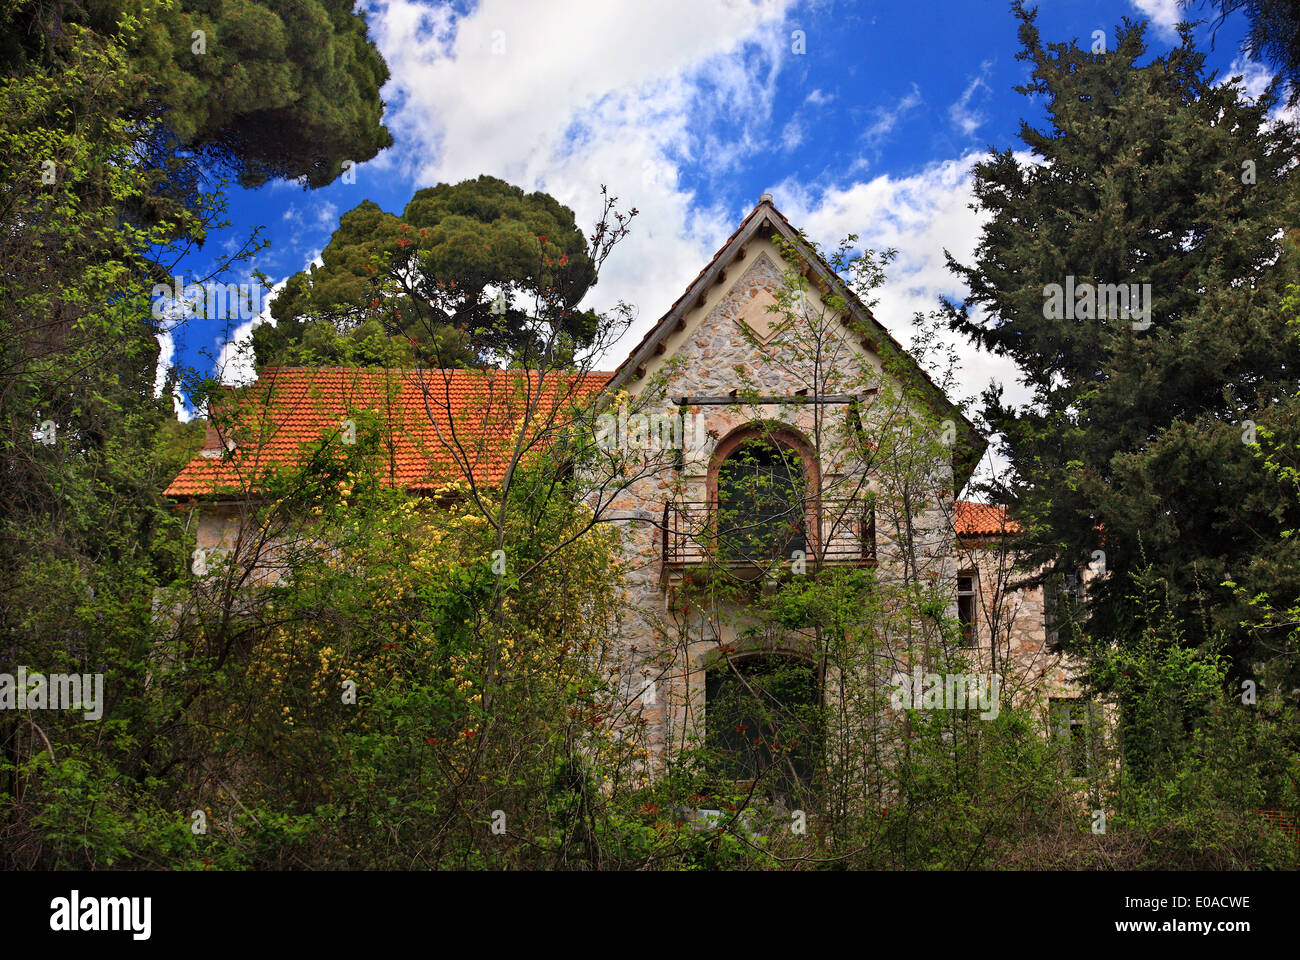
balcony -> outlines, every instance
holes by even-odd
[[[782,509],[734,510],[721,517],[718,501],[669,501],[664,504],[661,529],[664,576],[699,568],[725,569],[745,579],[754,578],[746,573],[770,573],[780,565],[789,571],[797,550],[803,552],[809,571],[826,564],[872,565],[876,559],[874,512],[868,502],[860,499],[823,499]]]

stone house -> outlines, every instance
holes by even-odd
[[[872,636],[872,667],[859,680],[878,690],[900,677],[946,672],[941,664],[962,662],[969,677],[997,675],[1001,695],[1043,710],[1044,730],[1078,735],[1086,713],[1069,663],[1050,643],[1051,612],[1042,587],[1020,588],[1008,537],[1016,529],[1000,508],[957,499],[985,447],[974,428],[765,195],[691,284],[613,373],[557,374],[549,378],[556,400],[586,400],[592,412],[594,446],[606,459],[584,468],[583,479],[608,466],[628,478],[597,503],[624,532],[627,611],[620,640],[623,689],[654,757],[663,757],[713,734],[736,758],[736,779],[750,779],[770,755],[733,734],[747,724],[717,721],[726,708],[747,711],[743,691],[761,687],[774,664],[790,665],[784,687],[820,707],[832,688],[844,689],[844,670],[819,647],[822,628],[782,627],[760,613],[763,601],[796,578],[859,571],[907,610],[885,601],[856,619],[850,633]],[[206,447],[173,482],[166,494],[194,514],[198,550],[233,549],[240,532],[241,500],[219,491],[248,487],[260,464],[292,460],[300,443],[339,428],[358,407],[376,411],[386,430],[389,481],[417,493],[431,493],[458,475],[489,486],[501,482],[504,451],[519,413],[510,385],[534,389],[540,382],[518,371],[414,371],[283,368],[265,370],[239,417],[244,433],[210,429]],[[916,613],[936,596],[942,604],[927,618]]]

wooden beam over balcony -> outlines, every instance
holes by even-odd
[[[679,396],[674,402],[680,406],[707,405],[728,405],[740,403],[755,405],[780,404],[846,404],[874,395],[879,391],[875,387],[860,394],[840,394],[812,397],[805,395],[773,396],[760,396],[751,401],[737,396]]]

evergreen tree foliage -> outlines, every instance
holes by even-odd
[[[487,365],[540,346],[548,338],[534,326],[542,315],[578,347],[590,342],[597,328],[594,314],[576,307],[596,279],[596,265],[571,210],[543,192],[530,193],[488,175],[454,185],[444,184],[418,191],[398,217],[367,200],[345,214],[322,254],[323,265],[291,276],[271,305],[276,324],[254,328],[254,347],[259,366],[269,362],[382,364],[418,358],[433,366]],[[395,346],[386,348],[379,340],[367,345],[381,329],[393,336]]]
[[[1300,543],[1282,533],[1298,524],[1296,497],[1256,456],[1255,430],[1265,428],[1290,445],[1300,429],[1300,340],[1286,292],[1297,279],[1297,130],[1269,119],[1271,93],[1254,102],[1208,73],[1186,27],[1179,47],[1147,63],[1142,25],[1124,22],[1110,51],[1095,54],[1072,43],[1042,43],[1032,13],[1016,2],[1023,58],[1033,71],[1020,93],[1044,99],[1047,126],[1020,128],[1033,159],[997,151],[975,168],[975,194],[989,219],[971,264],[950,263],[972,292],[964,306],[948,305],[950,324],[981,346],[1016,361],[1033,402],[1017,410],[1004,402],[1000,388],[985,395],[985,418],[1002,437],[1013,475],[994,495],[1006,497],[1027,527],[1033,561],[1075,571],[1102,550],[1107,574],[1093,586],[1090,629],[1123,642],[1136,618],[1121,586],[1146,567],[1168,585],[1193,644],[1205,639],[1192,627],[1197,609],[1209,609],[1213,628],[1228,635],[1227,651],[1241,674],[1261,659],[1280,660],[1293,672],[1295,657],[1267,647],[1247,624],[1251,610],[1224,581],[1279,599],[1300,596]],[[1104,284],[1137,285],[1137,308],[1125,315],[1114,303],[1088,300]]]
[[[159,121],[149,140],[155,155],[173,156],[181,150],[195,154],[252,188],[274,178],[303,179],[310,188],[325,185],[340,176],[345,162],[364,163],[393,142],[381,120],[383,105],[378,92],[388,78],[388,68],[369,37],[364,15],[354,10],[353,0],[175,0],[89,0],[73,4],[48,0],[13,4],[0,41],[0,67],[8,74],[20,73],[34,63],[55,67],[62,62],[58,40],[75,26],[110,37],[124,15],[142,22],[129,54],[134,82],[126,113],[133,119]]]

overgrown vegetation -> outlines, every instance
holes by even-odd
[[[690,510],[701,463],[671,448],[630,449],[602,442],[601,417],[654,412],[677,367],[638,391],[593,394],[590,376],[631,320],[625,306],[602,315],[579,306],[631,221],[610,196],[590,236],[556,200],[486,177],[418,192],[400,218],[365,203],[345,215],[318,270],[294,276],[254,343],[259,359],[420,378],[421,406],[450,449],[439,485],[409,491],[394,485],[391,392],[346,410],[351,426],[306,442],[291,465],[262,459],[257,391],[229,392],[188,372],[222,439],[238,440],[212,462],[249,468],[214,498],[175,505],[161,493],[198,448],[204,423],[178,424],[154,383],[158,331],[147,294],[178,256],[221,225],[222,196],[196,188],[213,169],[252,183],[288,176],[318,187],[388,144],[377,91],[387,73],[350,4],[8,4],[4,6],[0,124],[0,258],[6,274],[0,306],[0,669],[104,675],[103,719],[88,723],[79,711],[0,711],[0,863],[7,869],[1256,869],[1300,866],[1297,844],[1256,812],[1300,809],[1296,711],[1298,469],[1296,320],[1294,139],[1257,105],[1206,78],[1191,43],[1145,67],[1140,30],[1125,30],[1109,55],[1040,44],[1032,16],[1020,11],[1025,51],[1058,130],[1026,135],[1048,163],[1028,168],[999,153],[977,171],[977,192],[994,217],[967,278],[982,319],[961,309],[915,318],[911,360],[862,320],[893,256],[844,245],[824,258],[852,292],[811,281],[801,244],[782,244],[781,287],[771,313],[783,350],[742,371],[721,420],[749,425],[707,506]],[[991,392],[980,424],[1005,437],[1014,475],[1001,485],[1023,528],[974,546],[953,542],[953,499],[983,445],[951,394],[954,360],[935,336],[941,318],[1015,358],[1039,390],[1033,409],[1009,410]],[[1076,715],[1053,703],[1013,633],[1017,591],[1076,564],[1101,548],[1107,568],[1057,621],[1095,707]],[[1047,319],[1042,290],[1066,276],[1153,284],[1153,325]],[[693,558],[691,574],[666,577],[668,600],[646,588],[645,561],[671,533],[641,509],[666,498]],[[981,644],[971,645],[952,593],[964,550],[1000,588],[980,597]],[[978,696],[956,707],[907,685],[929,675],[966,677]],[[194,28],[233,40],[212,62],[181,57]],[[244,57],[246,84],[226,90],[205,70]],[[765,400],[776,367],[799,401],[776,408]],[[625,649],[632,619],[655,640],[652,650]],[[879,371],[858,363],[857,343],[873,336]],[[221,549],[200,549],[201,524],[217,525]],[[482,389],[453,394],[452,367]]]

